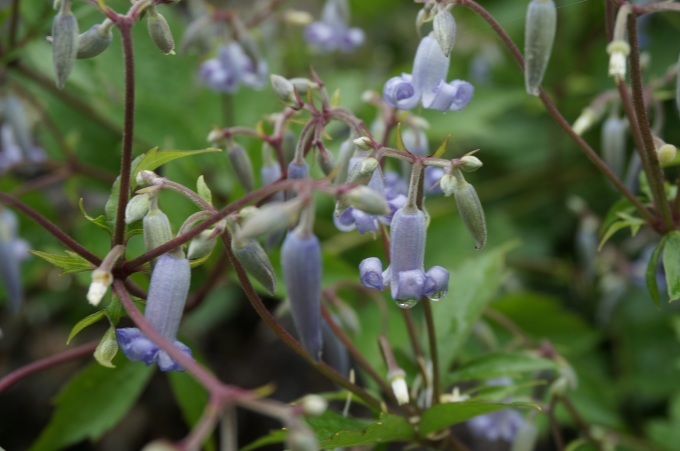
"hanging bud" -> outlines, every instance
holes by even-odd
[[[161,52],[167,55],[174,55],[175,43],[169,26],[164,16],[156,11],[158,10],[154,6],[150,6],[147,11],[147,28],[149,35],[156,46]]]
[[[288,179],[298,180],[305,179],[309,178],[309,166],[306,161],[302,160],[298,162],[294,160],[288,165],[287,176]]]
[[[550,58],[556,30],[556,7],[553,0],[531,0],[527,11],[525,29],[525,65],[524,69],[526,90],[528,94],[536,96],[540,93],[539,89]]]
[[[230,143],[227,146],[227,155],[237,177],[245,192],[251,192],[254,188],[254,178],[252,165],[249,157],[245,150],[240,144]]]
[[[87,299],[90,304],[94,306],[98,305],[112,283],[113,279],[111,272],[97,268],[92,272],[92,280],[87,295]]]
[[[194,260],[205,257],[211,253],[216,243],[216,237],[214,233],[214,229],[209,229],[201,232],[200,234],[190,241],[187,252],[187,259]]]
[[[134,222],[138,221],[144,218],[148,212],[151,202],[149,193],[142,193],[132,197],[126,206],[125,219],[126,224],[130,224]]]
[[[56,84],[59,89],[63,88],[69,75],[75,64],[78,48],[78,24],[76,19],[70,10],[70,0],[63,0],[60,4],[60,10],[54,19],[52,27],[53,47],[53,61],[56,77]]]
[[[399,405],[409,404],[409,394],[407,385],[405,379],[405,373],[401,368],[397,368],[388,373],[387,377],[391,385],[393,392]]]
[[[455,177],[455,182],[453,188],[453,194],[454,194],[458,210],[468,230],[472,235],[476,242],[476,249],[482,249],[486,243],[487,235],[485,216],[479,198],[473,186],[464,180],[461,174],[458,172]],[[444,190],[444,185],[441,189]]]
[[[173,236],[169,219],[165,213],[164,213],[156,206],[155,208],[151,208],[147,214],[143,219],[143,234],[145,246],[147,252],[164,244],[173,239]]]
[[[476,157],[472,155],[466,155],[460,158],[461,164],[459,168],[466,172],[472,172],[476,171],[482,167],[483,163]]]
[[[678,114],[680,114],[680,55],[676,66],[676,88],[675,97],[676,107]]]
[[[239,242],[232,239],[232,250],[235,256],[247,272],[257,280],[268,292],[273,294],[276,289],[276,276],[268,256],[260,244],[256,240],[250,239],[244,242]]]
[[[318,441],[315,434],[307,425],[296,419],[292,424],[289,424],[287,439],[287,446],[290,451],[316,451],[320,449]]]
[[[78,37],[77,58],[80,59],[85,59],[94,57],[100,54],[108,48],[112,41],[112,35],[111,28],[113,24],[108,18],[101,24],[96,24]]]
[[[364,212],[371,215],[386,215],[390,213],[390,209],[384,196],[380,193],[369,187],[364,185],[360,185],[341,194],[339,199],[342,204],[347,204]]]
[[[624,166],[626,146],[626,138],[627,120],[613,116],[609,116],[603,123],[601,140],[602,150],[602,155],[603,159],[610,169],[619,177],[622,175]]]
[[[454,46],[456,34],[456,25],[455,20],[451,12],[447,9],[442,9],[434,16],[433,27],[434,35],[441,49],[445,56],[449,56]]]
[[[317,155],[317,161],[323,173],[328,176],[332,173],[335,168],[335,163],[334,158],[332,153],[324,149],[319,151]]]
[[[297,104],[297,100],[295,94],[295,89],[293,84],[286,78],[276,74],[271,74],[270,79],[271,85],[275,92],[284,102],[292,104]]]
[[[676,158],[677,154],[677,149],[674,145],[666,143],[657,148],[657,154],[658,158],[661,163],[668,163],[672,161]]]
[[[281,257],[284,279],[290,302],[293,319],[301,343],[312,358],[317,361],[321,358],[322,343],[321,318],[321,291],[322,271],[321,250],[319,241],[313,233],[305,231],[301,226],[287,234],[282,248]]]
[[[300,209],[300,203],[296,200],[285,202],[274,202],[264,205],[251,215],[245,219],[236,232],[234,239],[240,242],[244,242],[250,239],[272,234],[286,228],[297,220]]]
[[[300,95],[306,95],[308,91],[318,89],[319,87],[318,83],[312,81],[306,78],[297,77],[288,80],[295,88]]]
[[[369,157],[365,158],[359,158],[358,161],[351,159],[349,165],[350,169],[347,178],[346,183],[368,183],[374,171],[378,168],[379,164],[378,160],[373,157]]]
[[[372,143],[373,145],[373,141],[370,137],[363,136],[353,140],[353,143],[359,148],[363,150],[372,150],[373,148]]]
[[[16,216],[13,212],[6,208],[0,209],[0,280],[1,284],[4,288],[10,307],[15,311],[19,308],[23,298],[23,287],[21,282],[20,263],[27,255],[28,244],[17,237],[18,227],[18,221]]]

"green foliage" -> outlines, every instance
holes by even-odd
[[[30,253],[43,259],[55,266],[64,270],[61,274],[67,274],[91,270],[94,269],[94,265],[76,253],[71,251],[65,251],[66,256],[56,254],[52,254],[35,250],[29,250]]]
[[[79,333],[84,329],[98,322],[102,319],[106,317],[105,310],[101,310],[87,316],[76,323],[71,330],[67,339],[67,344]]]
[[[412,440],[415,436],[413,426],[403,417],[390,414],[382,413],[376,422],[346,418],[336,413],[328,411],[318,417],[309,418],[308,422],[316,433],[322,449],[328,449],[364,445],[371,445],[383,443],[404,442]]]
[[[555,370],[556,366],[554,362],[526,352],[507,352],[505,353],[493,353],[487,354],[464,363],[449,375],[452,381],[467,381],[482,380],[505,377],[511,377],[525,373],[529,373],[547,370]]]
[[[665,271],[667,288],[670,302],[680,299],[680,231],[672,231],[664,238],[663,253],[663,266]]]
[[[180,151],[182,150],[163,150],[159,151],[158,147],[154,147],[144,154],[140,158],[136,159],[132,166],[131,180],[132,188],[136,187],[136,177],[139,172],[146,170],[150,170],[152,171],[169,162],[177,159],[212,152],[220,152],[223,150],[216,148],[209,148],[198,150]]]

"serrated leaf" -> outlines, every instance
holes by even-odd
[[[191,428],[198,423],[208,402],[208,396],[205,388],[201,385],[190,375],[184,372],[172,372],[167,373],[171,389],[177,402],[179,405],[184,419],[187,425]],[[215,450],[215,442],[211,439],[205,443],[207,450]]]
[[[669,302],[673,302],[680,299],[680,231],[673,231],[665,236],[665,243],[663,251],[663,266],[665,271],[666,281],[669,298]]]
[[[450,133],[446,138],[440,145],[433,154],[432,157],[436,158],[440,158],[443,156],[447,149],[448,144],[450,137]]]
[[[317,434],[322,449],[329,449],[333,448],[396,442],[408,442],[415,438],[413,427],[406,419],[400,416],[382,413],[379,419],[366,426],[365,420],[361,420],[345,418],[338,414],[329,415],[329,411],[319,417],[309,418],[308,422]],[[330,437],[327,433],[331,432]]]
[[[94,265],[79,255],[71,251],[65,251],[66,255],[52,254],[35,250],[29,250],[28,252],[45,260],[55,266],[64,270],[61,275],[91,270],[95,268]]]
[[[223,149],[215,148],[209,148],[197,150],[182,151],[180,150],[165,150],[159,151],[158,147],[154,147],[144,154],[140,156],[141,158],[136,165],[133,162],[131,178],[131,183],[133,190],[136,185],[136,177],[138,173],[144,170],[150,170],[152,171],[165,164],[176,159],[207,153],[216,152],[221,152]]]
[[[72,329],[67,339],[67,344],[80,332],[91,325],[96,323],[105,317],[106,315],[104,310],[100,310],[82,319],[75,324]]]
[[[645,275],[646,284],[651,297],[658,309],[660,306],[660,297],[657,279],[657,269],[659,258],[666,242],[666,238],[665,236],[651,254],[646,268]]]
[[[505,353],[497,353],[487,354],[465,363],[461,366],[451,375],[451,379],[457,381],[463,381],[504,377],[510,377],[517,374],[540,371],[551,369],[556,369],[555,363],[551,360],[545,359],[529,353],[523,352],[509,352]]]
[[[535,408],[540,410],[537,405],[526,403],[513,403],[509,404],[495,403],[485,403],[473,401],[460,402],[441,404],[431,407],[422,414],[419,425],[419,432],[421,436],[426,436],[433,433],[468,420],[479,415],[489,413],[507,408]]]
[[[407,150],[403,141],[401,123],[397,123],[396,138],[396,148],[399,150]]]
[[[210,189],[206,183],[203,175],[200,175],[197,181],[197,194],[208,203],[212,205],[212,194]]]
[[[118,351],[118,345],[116,337],[115,327],[111,325],[100,341],[95,350],[94,357],[98,363],[104,367],[111,368],[115,368],[115,366],[112,362]]]
[[[80,198],[79,203],[79,208],[84,217],[90,222],[95,225],[103,229],[104,229],[111,237],[113,233],[104,215],[101,215],[95,218],[89,215],[84,208],[83,204],[84,200],[83,198]]]
[[[61,449],[85,439],[97,440],[106,432],[118,423],[128,411],[143,389],[153,373],[155,366],[148,366],[121,358],[114,369],[105,368],[94,362],[72,378],[55,398],[56,408],[49,423],[30,450],[34,451]]]

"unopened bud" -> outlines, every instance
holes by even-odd
[[[476,248],[481,249],[485,245],[487,238],[487,232],[484,212],[481,203],[474,187],[463,179],[462,176],[456,178],[453,190],[458,210],[468,230],[476,241]],[[442,189],[444,192],[444,185]]]
[[[335,168],[335,163],[334,158],[332,153],[324,150],[325,151],[319,151],[317,157],[317,161],[322,171],[325,175],[330,175]]]
[[[89,287],[87,295],[87,300],[92,306],[98,306],[113,281],[113,277],[110,271],[108,271],[97,268],[92,273],[92,281]]]
[[[203,231],[197,236],[190,241],[187,253],[187,259],[194,260],[205,257],[211,253],[216,243],[216,238],[214,235],[214,229],[209,229]]]
[[[88,30],[80,35],[78,39],[77,56],[78,59],[85,59],[94,57],[100,54],[108,48],[112,42],[111,21],[107,19],[103,24],[96,24]]]
[[[164,244],[173,239],[173,236],[169,219],[166,214],[156,207],[155,209],[151,209],[143,219],[143,234],[145,246],[147,252]]]
[[[287,440],[288,449],[291,451],[319,451],[319,444],[313,431],[309,427],[297,420],[296,419],[295,423],[290,425]]]
[[[607,52],[610,56],[609,65],[609,76],[613,77],[617,80],[621,80],[625,79],[626,73],[626,61],[630,51],[630,46],[625,40],[616,40],[609,43],[607,47]]]
[[[550,58],[556,30],[556,7],[553,0],[532,0],[528,7],[525,28],[525,65],[524,69],[526,90],[529,95],[539,96],[539,89]]]
[[[137,221],[141,220],[148,213],[151,201],[150,200],[150,194],[144,193],[132,197],[126,206],[125,219],[126,224],[130,224]]]
[[[368,157],[359,163],[354,165],[349,172],[346,182],[349,183],[364,183],[368,182],[374,171],[378,168],[379,164],[378,160],[373,157]],[[352,163],[350,161],[350,166]]]
[[[217,143],[224,139],[224,135],[221,129],[213,128],[215,129],[211,130],[207,137],[207,142],[212,143]]]
[[[53,61],[56,77],[56,84],[59,89],[63,88],[68,77],[75,64],[78,48],[78,24],[76,19],[70,11],[63,8],[54,18],[52,29],[53,53]]]
[[[328,403],[325,399],[320,396],[316,395],[307,395],[303,397],[300,404],[302,408],[304,415],[309,416],[318,416],[324,413],[328,407]]]
[[[368,214],[375,215],[389,215],[390,209],[383,195],[365,185],[361,185],[344,192],[340,197],[341,202],[348,204]]]
[[[297,102],[295,94],[295,89],[293,84],[286,78],[276,74],[271,74],[270,77],[271,84],[275,92],[280,98],[286,102],[294,104]]]
[[[391,385],[393,392],[399,405],[409,404],[409,394],[407,385],[405,379],[405,372],[400,369],[396,369],[388,372],[388,379]]]
[[[363,150],[372,150],[373,148],[372,143],[373,145],[373,140],[368,137],[364,136],[358,138],[353,140],[354,144],[358,147]]]
[[[354,152],[355,146],[352,140],[348,139],[342,143],[338,152],[337,167],[338,168],[334,182],[337,184],[341,184],[345,182],[348,175],[348,171],[349,163]]]
[[[307,94],[308,91],[316,89],[319,87],[318,83],[312,81],[306,78],[298,77],[287,80],[294,86],[298,93],[302,95]]]
[[[657,154],[658,158],[661,163],[668,163],[674,160],[677,155],[677,149],[675,145],[669,144],[666,143],[657,148]]]
[[[461,156],[460,160],[462,164],[460,167],[463,171],[472,172],[476,171],[481,168],[483,164],[480,159],[472,155],[466,155],[462,157]]]
[[[284,22],[294,25],[307,25],[313,22],[314,18],[311,14],[305,11],[295,10],[289,10],[284,13]]]
[[[253,190],[254,186],[254,178],[252,165],[249,157],[244,148],[238,144],[228,145],[227,151],[227,155],[234,170],[235,174],[244,190],[244,191],[249,192]]]
[[[146,186],[150,186],[155,185],[163,181],[163,177],[161,177],[153,171],[149,170],[141,170],[137,175],[135,180],[138,185],[143,187]]]
[[[248,273],[258,281],[268,292],[273,294],[276,289],[276,277],[270,260],[263,248],[256,240],[252,239],[240,242],[235,239],[232,242],[232,250],[234,255]]]
[[[299,214],[300,207],[300,203],[294,200],[287,202],[273,202],[262,206],[259,210],[243,221],[241,226],[236,233],[235,240],[244,242],[250,239],[271,234],[280,230],[284,229],[291,223],[295,222]]]
[[[434,17],[433,26],[434,35],[441,49],[445,56],[449,56],[454,46],[456,34],[456,24],[453,16],[449,10],[445,9],[438,12]]]
[[[175,42],[171,31],[167,21],[163,15],[157,12],[156,8],[152,6],[148,8],[147,29],[150,37],[158,49],[163,53],[167,55],[174,55]]]
[[[282,144],[282,148],[285,161],[291,161],[294,157],[297,144],[297,139],[294,133],[289,130],[284,133]]]

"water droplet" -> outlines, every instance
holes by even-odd
[[[433,293],[432,295],[428,296],[428,299],[432,301],[438,301],[442,299],[447,295],[448,291],[446,290],[441,290],[441,291]]]
[[[399,307],[403,308],[404,309],[409,309],[413,307],[418,303],[419,299],[396,299],[395,301]]]

